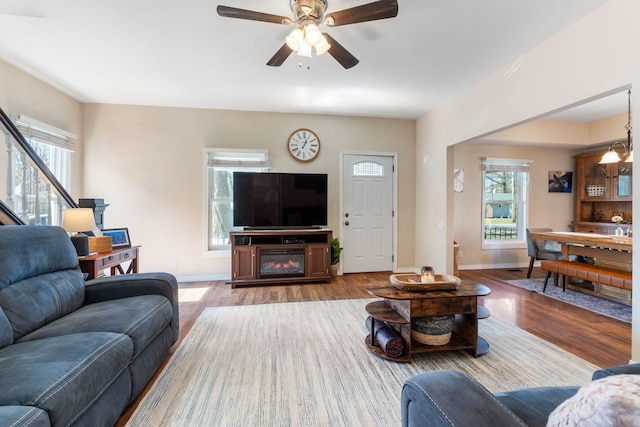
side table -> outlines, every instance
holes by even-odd
[[[366,289],[370,294],[384,299],[370,303],[366,307],[367,313],[374,318],[386,322],[399,333],[406,344],[405,354],[397,358],[387,357],[375,343],[372,332],[366,339],[366,343],[370,350],[381,357],[394,361],[403,362],[411,362],[411,354],[418,353],[454,350],[465,350],[476,357],[489,352],[489,344],[482,338],[478,336],[478,296],[484,296],[489,294],[490,290],[487,286],[471,281],[462,281],[458,289],[443,291],[409,292],[400,290],[393,286]],[[445,315],[456,314],[454,329],[449,344],[435,346],[423,344],[411,338],[411,321],[412,317]]]
[[[80,268],[82,272],[88,274],[87,280],[94,279],[100,276],[102,270],[109,268],[112,276],[118,273],[122,274],[137,273],[139,262],[139,250],[140,246],[134,246],[132,247],[114,249],[110,252],[98,253],[93,255],[78,257]],[[126,271],[123,269],[122,264],[131,260],[131,263]]]

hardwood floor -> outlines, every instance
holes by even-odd
[[[558,301],[542,295],[507,284],[503,280],[520,279],[526,277],[526,268],[518,270],[468,270],[459,272],[462,280],[472,280],[485,284],[492,290],[491,294],[480,299],[496,318],[525,330],[570,352],[598,366],[603,367],[628,363],[631,357],[631,325]],[[366,290],[367,287],[388,285],[389,272],[349,274],[334,278],[331,283],[271,286],[240,287],[233,289],[223,281],[188,283],[180,284],[180,338],[174,349],[178,347],[201,313],[206,307],[342,299],[373,298]],[[116,425],[123,427],[139,402],[139,397],[123,415]],[[536,267],[531,277],[545,277]]]

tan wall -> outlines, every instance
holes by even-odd
[[[356,150],[370,152],[397,152],[399,164],[398,241],[398,268],[413,267],[415,170],[415,121],[386,119],[172,108],[86,104],[83,109],[86,156],[84,166],[86,171],[85,197],[104,198],[109,205],[105,215],[105,227],[128,227],[134,244],[142,245],[141,266],[142,271],[164,270],[182,277],[230,277],[230,256],[215,257],[205,253],[205,220],[203,148],[268,148],[273,171],[329,173],[329,226],[339,238],[339,154],[341,150]],[[319,158],[310,163],[299,163],[287,153],[286,140],[293,130],[301,127],[310,128],[318,134],[322,144]]]
[[[571,149],[515,146],[493,146],[474,144],[459,144],[454,147],[454,168],[464,169],[464,192],[453,194],[454,218],[453,224],[455,241],[459,244],[464,257],[458,259],[460,268],[502,268],[527,266],[529,260],[526,249],[482,249],[482,176],[481,165],[483,157],[492,157],[532,160],[530,171],[530,190],[528,204],[528,227],[549,227],[557,231],[569,231],[569,225],[575,215],[575,190],[571,193],[548,193],[548,171],[575,171]]]
[[[446,220],[454,215],[452,184],[452,145],[486,136],[562,108],[600,95],[604,96],[628,87],[640,87],[640,14],[640,3],[635,0],[611,0],[593,12],[522,56],[515,72],[507,73],[510,63],[463,93],[420,118],[416,126],[417,144],[416,180],[427,185],[417,187],[416,210],[424,215],[416,224],[416,260],[430,259],[432,265],[438,269],[452,268],[453,259],[451,247],[455,232]],[[640,362],[640,292],[634,292],[633,304],[632,359]],[[434,206],[431,202],[434,195],[428,183],[448,182],[446,188],[438,193],[442,203]],[[632,97],[632,111],[640,111],[640,97]],[[640,188],[640,174],[634,174],[633,188]],[[426,167],[422,166],[424,154],[435,160]],[[640,263],[640,252],[634,252],[634,264]],[[634,287],[640,287],[640,278],[634,279]],[[640,232],[633,239],[640,243]],[[635,211],[638,204],[634,202],[634,216],[639,215]],[[639,132],[636,125],[634,135]]]
[[[5,113],[11,117],[22,114],[75,134],[80,136],[82,132],[81,123],[81,104],[70,97],[35,78],[19,70],[6,62],[0,61],[0,106]],[[76,201],[82,193],[82,172],[81,168],[82,150],[82,139],[80,138],[76,141],[77,149],[72,155],[71,187],[68,189]],[[3,143],[0,152],[0,193],[5,200],[7,151]]]

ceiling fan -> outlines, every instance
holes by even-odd
[[[328,4],[328,0],[290,0],[290,5],[294,18],[270,14],[221,5],[217,6],[217,11],[220,16],[286,25],[292,25],[296,27],[286,38],[284,44],[266,64],[273,67],[281,66],[291,53],[295,51],[301,56],[311,57],[314,47],[317,56],[327,52],[347,70],[360,62],[355,57],[327,33],[321,32],[318,27],[324,25],[331,27],[396,17],[398,12],[398,0],[382,0],[331,13],[325,14]]]

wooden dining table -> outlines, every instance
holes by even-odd
[[[530,232],[530,238],[560,243],[564,259],[579,262],[578,257],[588,258],[587,263],[597,266],[628,272],[632,272],[632,237],[576,232]],[[617,288],[598,283],[582,282],[567,282],[567,287],[577,291],[620,302],[627,305],[631,305],[631,290]]]
[[[561,244],[564,259],[569,260],[571,255],[583,256],[595,259],[595,265],[599,265],[619,269],[626,271],[632,271],[632,237],[608,235],[592,233],[570,232],[557,232],[530,232],[530,237],[536,239],[557,242]]]

